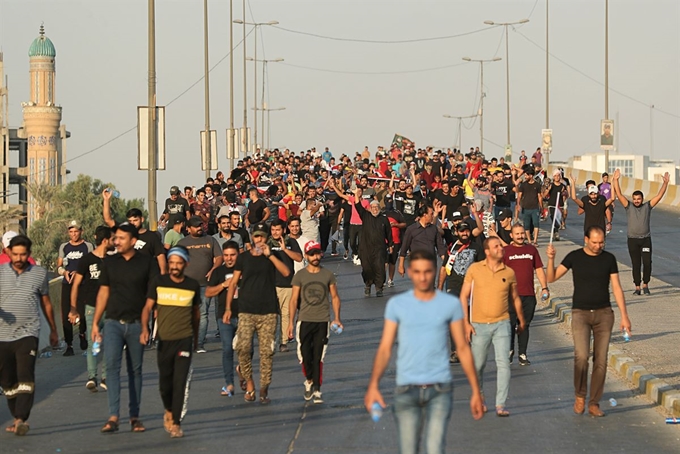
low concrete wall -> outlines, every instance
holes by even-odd
[[[626,177],[620,177],[620,184],[623,194],[630,199],[632,193],[636,190],[642,191],[647,201],[656,195],[660,189],[662,184],[661,182],[652,181],[637,179]],[[601,173],[576,169],[568,167],[562,167],[566,175],[573,174],[577,184],[584,185],[587,180],[593,180],[599,183],[601,180]],[[680,185],[669,185],[666,194],[659,204],[671,207],[680,208]],[[548,165],[548,175],[559,166]]]
[[[52,279],[49,283],[49,291],[50,297],[53,307],[55,322],[59,335],[59,339],[63,339],[63,327],[61,321],[61,289],[63,277],[58,277],[60,278]],[[51,345],[49,343],[50,328],[44,315],[40,312],[41,323],[39,343],[39,350],[42,351]]]

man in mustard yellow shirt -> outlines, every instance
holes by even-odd
[[[497,374],[496,413],[499,417],[510,416],[505,407],[511,374],[508,353],[512,334],[511,330],[508,301],[511,297],[519,320],[518,333],[525,327],[521,301],[517,289],[517,283],[514,271],[503,263],[504,249],[499,238],[491,237],[484,241],[485,260],[471,265],[466,273],[460,296],[464,312],[468,314],[468,306],[470,302],[470,319],[465,321],[466,337],[471,345],[480,388],[483,389],[483,375],[490,343],[494,345]]]

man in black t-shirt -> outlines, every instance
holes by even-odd
[[[96,248],[79,261],[76,273],[73,279],[70,297],[70,304],[69,321],[74,324],[80,316],[79,305],[84,306],[84,314],[87,326],[92,326],[95,310],[96,300],[100,285],[100,280],[104,259],[110,251],[115,250],[111,228],[104,226],[99,226],[95,231],[95,240]],[[88,379],[85,387],[92,392],[97,392],[97,360],[92,351],[92,343],[88,343],[87,352],[87,363]],[[105,356],[102,352],[101,361],[103,366],[101,384],[102,389],[107,390],[106,379]],[[100,322],[99,329],[103,330],[103,323]]]
[[[170,189],[170,197],[165,200],[163,213],[159,221],[159,225],[165,225],[171,216],[176,215],[184,216],[188,220],[190,216],[190,206],[187,200],[181,196],[180,189],[176,186],[172,186]]]
[[[244,400],[251,402],[255,400],[255,387],[252,375],[252,362],[251,353],[254,335],[257,331],[260,359],[260,403],[269,404],[268,390],[272,375],[272,362],[274,351],[275,334],[279,309],[276,291],[276,270],[285,277],[291,273],[288,267],[273,254],[267,244],[268,229],[265,223],[253,225],[252,239],[253,244],[250,250],[238,255],[232,279],[239,283],[239,323],[237,349],[241,373],[248,384]],[[223,323],[230,323],[232,312],[231,306],[238,287],[231,285],[228,290],[225,312],[223,316]]]
[[[591,378],[590,397],[588,404],[588,412],[591,416],[600,417],[605,415],[598,405],[603,393],[607,369],[608,349],[615,317],[611,306],[609,289],[610,283],[621,318],[621,330],[630,334],[631,325],[627,312],[624,294],[620,283],[616,258],[611,253],[604,251],[605,231],[601,226],[592,226],[586,231],[584,247],[571,252],[565,257],[560,265],[555,269],[556,250],[551,243],[547,249],[548,262],[547,267],[547,277],[549,284],[563,277],[571,268],[574,288],[572,308],[572,331],[574,342],[574,375],[575,397],[574,412],[581,415],[585,410],[588,379],[588,370],[592,333],[593,341],[593,369]]]
[[[237,258],[239,254],[239,244],[233,241],[226,241],[222,247],[223,265],[214,270],[210,278],[206,293],[206,297],[217,297],[217,303],[215,313],[222,344],[222,362],[225,385],[221,390],[221,395],[229,397],[234,396],[234,357],[233,342],[238,325],[238,289],[235,293],[231,306],[232,312],[229,323],[224,323],[223,318],[226,308],[227,289],[232,285],[238,287],[238,283],[232,279]],[[240,383],[241,387],[245,392],[245,383],[241,378]],[[240,373],[238,366],[236,371]]]
[[[270,215],[270,212],[265,201],[260,198],[257,188],[251,187],[248,192],[249,192],[250,203],[248,204],[245,224],[248,229],[253,225],[267,221]]]
[[[120,403],[120,372],[124,347],[126,352],[130,400],[129,406],[130,420],[133,432],[141,432],[145,430],[139,418],[139,410],[141,402],[142,376],[142,362],[144,347],[140,344],[141,326],[141,313],[146,303],[148,286],[158,273],[157,263],[148,255],[137,252],[134,247],[138,237],[138,230],[132,224],[124,223],[116,227],[114,241],[118,253],[105,259],[100,280],[100,287],[93,321],[91,337],[93,341],[100,339],[99,324],[105,313],[103,348],[106,358],[109,415],[109,419],[101,430],[104,434],[118,431]]]
[[[594,185],[588,186],[587,191],[588,195],[578,199],[576,195],[575,180],[570,174],[571,199],[583,210],[585,215],[584,224],[584,232],[588,231],[591,226],[598,226],[608,233],[607,225],[606,212],[609,206],[614,202],[615,198],[613,190],[609,199],[605,199],[605,197],[599,194],[597,186]]]
[[[534,168],[529,165],[525,171],[526,181],[520,183],[517,189],[517,212],[522,214],[521,219],[526,231],[528,240],[536,246],[539,230],[539,216],[542,209],[542,203],[541,184],[534,179]]]

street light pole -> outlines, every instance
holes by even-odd
[[[285,107],[273,108],[268,108],[263,106],[262,108],[254,107],[256,108],[253,109],[262,111],[262,117],[264,118],[265,114],[263,113],[266,112],[267,114],[267,119],[268,127],[270,127],[270,122],[269,117],[270,112],[275,111],[282,111],[287,109]],[[270,134],[267,134],[267,149],[270,149],[270,145],[269,142],[270,138]],[[262,146],[264,147],[264,141],[265,139],[264,130],[263,128],[263,142]],[[264,123],[263,121],[263,125],[262,127],[264,128]],[[273,60],[268,60],[271,61]]]
[[[492,59],[472,59],[469,57],[463,57],[464,61],[472,62],[476,62],[480,64],[480,109],[478,113],[480,117],[480,151],[483,155],[484,132],[483,130],[484,108],[484,100],[485,96],[484,89],[484,63],[499,61],[502,59],[500,57],[496,57]]]
[[[244,150],[244,157],[248,154],[249,144],[249,140],[247,121],[247,108],[248,110],[247,101],[247,69],[246,62],[247,56],[246,29],[245,25],[246,21],[246,0],[243,0],[242,13],[243,18],[241,22],[243,25],[243,86],[244,108],[243,115],[244,113],[244,119],[243,123],[244,127],[242,141]]]
[[[258,144],[257,117],[258,107],[257,98],[257,42],[258,26],[256,23],[254,26],[254,57],[253,61],[254,67],[254,98],[253,103],[255,107],[254,111],[253,132],[254,139],[253,146],[253,154],[255,154],[257,150]]]
[[[255,111],[262,110],[262,111],[267,110],[265,107],[265,98],[266,74],[267,64],[271,62],[282,62],[285,60],[283,58],[271,59],[265,59],[259,60],[256,58],[247,58],[251,61],[264,63],[263,64],[262,89],[261,98],[261,102],[259,108],[256,108]],[[265,118],[263,113],[261,121],[262,139],[262,146],[264,149],[265,139]],[[256,107],[258,107],[257,104],[256,102]]]
[[[608,74],[608,8],[608,0],[605,0],[605,119],[609,120],[609,97]],[[609,172],[609,151],[608,146],[606,150],[605,148],[604,167],[605,167],[604,172]],[[619,127],[616,124],[615,127]]]
[[[155,0],[148,0],[148,191],[147,195],[148,199],[149,225],[150,230],[154,231],[157,230],[157,181],[156,169],[157,165],[156,160],[156,120],[155,116],[156,106],[156,79],[155,56]]]
[[[209,84],[209,55],[208,10],[208,0],[204,0],[204,57],[205,103],[205,152],[206,153],[205,160],[206,171],[205,169],[206,180],[211,176],[212,165],[210,127],[210,100],[209,93],[210,89]]]
[[[228,148],[231,147],[230,164],[230,170],[234,170],[234,154],[236,150],[234,140],[234,64],[233,53],[234,49],[233,40],[233,0],[230,0],[230,24],[229,28],[230,38],[230,127],[228,140],[229,142]]]
[[[545,129],[549,129],[549,0],[546,0],[546,63],[546,96]],[[550,161],[550,154],[552,150],[548,149],[546,155],[546,170],[548,166]]]
[[[458,123],[457,128],[458,126],[458,142],[457,147],[458,151],[460,151],[462,146],[462,120],[465,119],[474,118],[480,115],[478,115],[478,114],[466,116],[455,116],[444,114],[443,117],[446,118],[452,119],[456,119]]]
[[[506,150],[511,146],[510,123],[510,93],[509,70],[509,51],[508,28],[509,26],[527,23],[530,19],[523,19],[519,21],[499,23],[492,21],[485,21],[484,23],[488,25],[500,25],[504,26],[505,30],[506,63],[506,105],[507,127],[507,135]]]

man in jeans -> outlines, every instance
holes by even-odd
[[[142,386],[142,365],[144,346],[140,344],[141,324],[141,314],[146,302],[148,285],[159,272],[156,259],[135,249],[138,233],[137,228],[131,224],[124,223],[116,227],[114,241],[117,251],[115,255],[105,258],[100,279],[100,286],[97,296],[96,307],[91,330],[92,342],[100,338],[100,323],[105,313],[103,348],[106,356],[106,365],[108,394],[109,418],[101,430],[102,434],[116,432],[119,427],[120,393],[120,374],[122,358],[124,350],[126,355],[129,390],[129,414],[132,431],[142,433],[145,429],[139,417]]]
[[[539,230],[539,214],[542,210],[543,204],[541,189],[541,184],[534,179],[535,171],[532,166],[528,166],[525,171],[526,180],[518,185],[517,192],[517,215],[521,220],[528,234],[528,241],[536,246]],[[521,217],[518,216],[521,211]]]
[[[425,439],[426,451],[430,454],[443,454],[445,450],[446,429],[451,415],[453,386],[448,358],[449,354],[448,339],[451,334],[459,347],[459,358],[471,388],[470,409],[475,420],[483,417],[482,400],[469,345],[465,340],[462,309],[458,299],[435,289],[436,259],[433,251],[411,251],[408,272],[414,289],[391,298],[387,303],[383,332],[374,363],[371,377],[364,400],[366,409],[370,412],[375,402],[384,408],[386,404],[379,390],[379,382],[389,363],[394,341],[398,338],[396,387],[394,407],[397,423],[400,450],[401,454],[415,454],[418,450],[421,437]]]
[[[599,406],[603,392],[607,368],[608,349],[615,317],[611,306],[609,289],[610,283],[621,317],[621,330],[631,332],[631,325],[627,312],[623,291],[620,283],[616,258],[610,253],[604,250],[606,231],[600,226],[590,226],[586,232],[584,247],[570,252],[556,269],[555,264],[556,251],[551,244],[547,249],[548,262],[547,269],[548,283],[554,282],[563,276],[571,269],[574,287],[572,309],[572,323],[571,327],[574,344],[574,380],[575,396],[574,413],[584,414],[587,390],[591,332],[593,337],[593,366],[588,407],[588,413],[594,417],[606,416]]]
[[[510,351],[511,327],[508,301],[512,301],[519,320],[518,332],[522,331],[525,326],[522,304],[517,291],[517,284],[514,271],[503,263],[504,250],[500,241],[496,236],[484,240],[485,260],[471,265],[466,273],[461,291],[460,298],[464,313],[468,314],[468,308],[471,298],[470,322],[465,321],[466,339],[471,345],[475,365],[481,389],[483,384],[483,373],[485,368],[489,347],[493,342],[497,369],[496,416],[505,417],[510,415],[505,406],[509,388],[510,376],[510,362],[506,352]],[[460,344],[456,342],[459,357],[460,359]]]

